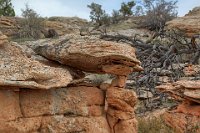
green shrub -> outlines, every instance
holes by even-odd
[[[102,5],[98,4],[93,2],[94,3],[89,4],[91,5],[86,6],[91,9],[90,14],[90,19],[94,22],[99,26],[103,25],[107,25],[110,24],[110,16],[105,12],[106,11],[102,9]]]
[[[11,0],[0,0],[0,16],[15,16],[15,12],[11,2]]]
[[[119,10],[121,14],[122,14],[124,18],[128,16],[131,16],[133,13],[132,8],[136,5],[134,1],[132,1],[125,3],[124,1],[121,5],[121,9]]]

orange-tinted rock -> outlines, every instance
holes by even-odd
[[[107,90],[111,85],[108,83],[103,83],[101,84],[100,85],[100,89],[105,90]]]
[[[40,128],[41,124],[41,122],[42,118],[40,117],[35,117],[31,118],[21,118],[11,121],[6,122],[0,121],[0,132],[3,133],[29,133],[38,132]]]
[[[111,128],[112,133],[136,133],[137,131],[137,122],[135,118],[134,108],[136,103],[136,99],[137,99],[136,95],[133,91],[124,89],[125,88],[111,87],[107,89],[106,96],[107,110],[106,108],[107,118],[108,122]]]
[[[13,91],[12,88],[6,88],[4,89],[0,88],[0,121],[9,121],[14,120],[22,116],[20,108],[19,99],[19,92],[17,91]]]
[[[114,130],[115,128],[115,133],[137,133],[137,120],[135,119],[131,119],[129,120],[121,120],[115,125]]]
[[[120,88],[116,87],[112,87],[108,89],[106,93],[106,97],[108,98],[117,99],[124,101],[132,107],[134,108],[136,104],[137,100],[137,97],[135,92],[131,90]]]
[[[105,112],[114,118],[121,120],[127,120],[135,118],[135,114],[134,111],[124,111],[116,109],[113,108],[108,106],[107,112]]]
[[[37,117],[29,118],[21,118],[14,121],[5,122],[1,122],[0,120],[0,132],[7,133],[11,133],[9,132],[16,133],[28,133],[39,132],[43,133],[54,132],[58,133],[67,132],[76,132],[95,133],[110,133],[110,129],[107,122],[105,117],[79,117],[81,116],[73,117],[66,117],[62,115],[56,115],[52,116]]]
[[[198,133],[200,132],[200,127],[199,129],[200,123],[200,118],[195,116],[185,114],[181,113],[175,113],[167,112],[163,114],[163,118],[166,124],[171,127],[175,130],[175,133],[184,133],[189,132],[187,133],[191,132]]]
[[[107,98],[107,101],[109,105],[109,107],[113,108],[117,110],[119,110],[127,112],[133,112],[134,110],[131,106],[124,101],[119,99],[113,98]]]
[[[87,87],[82,86],[78,87],[72,87],[53,90],[28,90],[24,89],[20,92],[21,106],[23,113],[25,117],[30,117],[46,115],[63,114],[70,115],[87,116],[92,115],[97,116],[102,115],[103,111],[104,100],[104,96],[103,92],[99,89],[94,87]]]
[[[200,97],[199,93],[200,87],[200,80],[195,80],[191,81],[187,80],[182,80],[172,83],[167,83],[156,87],[156,89],[162,92],[168,93],[176,99],[178,100],[182,100],[187,99],[187,100],[195,102],[200,103]]]
[[[126,76],[117,76],[116,78],[112,80],[111,85],[111,87],[115,87],[124,88],[126,84],[127,78]]]
[[[94,133],[110,133],[110,129],[108,125],[107,121],[105,117],[88,117],[90,118],[84,117],[69,117],[59,116],[56,116],[52,117],[45,117],[43,120],[41,128],[41,132],[45,132],[44,133],[51,131],[49,132],[56,132],[60,133],[64,132],[68,133],[69,132],[77,132]]]
[[[200,94],[199,96],[200,90],[200,81],[198,80],[192,81],[186,80],[182,80],[174,83],[170,83],[159,86],[156,88],[162,92],[168,93],[178,101],[182,101],[182,103],[178,105],[177,105],[176,109],[174,109],[169,112],[164,113],[163,116],[164,119],[167,125],[168,125],[174,129],[176,133],[194,132],[196,133],[200,132],[200,128],[198,128],[200,125]]]
[[[24,133],[52,132],[59,133],[65,132],[98,133],[135,133],[137,130],[137,122],[135,118],[134,108],[136,103],[136,94],[130,90],[124,89],[128,74],[134,71],[142,70],[140,63],[135,56],[135,49],[128,45],[100,40],[95,37],[82,37],[78,36],[72,37],[72,35],[62,37],[58,39],[50,39],[40,40],[33,42],[26,43],[22,46],[8,41],[5,37],[0,35],[0,117],[0,132]],[[108,73],[115,74],[116,79],[107,83],[107,86],[102,87],[102,82],[98,84],[81,79],[85,75],[81,70],[96,73]],[[45,57],[55,61],[50,61],[44,58]]]
[[[182,113],[185,114],[195,116],[200,117],[200,105],[193,102],[186,101],[185,100],[182,104],[178,105],[176,110],[174,112]]]
[[[102,67],[102,70],[106,73],[114,74],[118,75],[122,75],[126,76],[135,70],[132,69],[134,68],[128,67],[130,66],[116,65],[106,65]]]
[[[111,129],[111,133],[137,133],[137,120],[135,118],[128,120],[122,120],[116,119],[116,118],[109,115],[107,115],[107,117],[108,123]]]
[[[102,106],[92,105],[88,107],[88,112],[89,116],[101,116],[105,113],[104,108],[104,106]]]

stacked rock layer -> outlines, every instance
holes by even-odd
[[[174,83],[169,83],[162,85],[158,86],[157,89],[162,92],[170,94],[173,98],[181,103],[176,108],[171,110],[163,115],[165,122],[170,126],[174,128],[177,133],[194,132],[200,132],[200,86],[200,80],[192,81],[186,80],[182,80]]]
[[[37,133],[45,133],[52,132],[59,133],[63,132],[68,133],[74,132],[81,133],[137,133],[137,122],[135,118],[134,109],[136,102],[136,94],[132,91],[124,89],[128,74],[135,71],[141,71],[140,63],[135,56],[135,50],[131,46],[123,44],[99,40],[95,38],[68,35],[57,39],[48,39],[31,42],[20,45],[16,43],[7,41],[6,36],[0,34],[0,92],[0,132],[13,133],[28,133],[32,132]],[[99,73],[107,73],[112,74],[116,77],[111,84],[105,84],[97,85],[84,82],[84,72]]]

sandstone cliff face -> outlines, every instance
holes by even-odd
[[[200,7],[197,7],[195,8],[186,15],[184,17],[180,17],[171,21],[170,20],[167,24],[168,28],[172,29],[175,28],[179,29],[183,31],[189,36],[191,37],[192,36],[198,34],[200,34]]]
[[[29,44],[21,45],[6,40],[6,36],[1,34],[0,37],[0,96],[0,132],[11,133],[46,133],[50,132],[57,133],[70,133],[74,132],[81,133],[137,133],[137,123],[134,112],[134,108],[136,103],[136,94],[132,91],[124,89],[128,74],[134,71],[141,71],[140,62],[135,58],[135,49],[127,45],[103,41],[95,39],[89,39],[77,40],[81,37],[66,36],[56,39],[50,39],[40,40],[36,42],[29,42]],[[78,81],[85,76],[82,71],[97,73],[110,73],[116,76],[113,81],[105,86],[104,84],[98,85]]]
[[[170,126],[174,128],[177,133],[194,132],[200,132],[200,80],[192,81],[186,80],[181,80],[183,81],[178,81],[174,83],[169,83],[162,85],[158,86],[157,89],[162,92],[168,93],[171,96],[176,100],[182,102],[176,108],[170,111],[165,113],[163,116],[166,123]]]

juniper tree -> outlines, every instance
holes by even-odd
[[[11,0],[0,0],[0,16],[15,16],[15,13],[14,8],[11,2]]]

